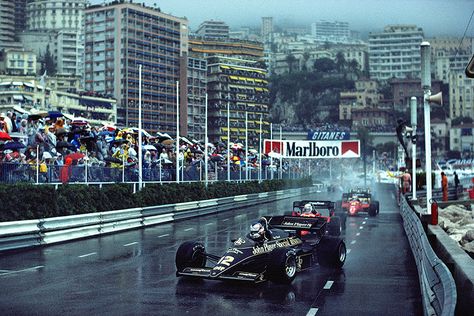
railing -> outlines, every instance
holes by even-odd
[[[270,202],[316,192],[316,188],[303,188],[280,191],[267,192],[205,200],[155,206],[85,214],[41,219],[0,223],[0,252],[34,247],[107,234],[154,225],[209,214]]]
[[[419,280],[423,299],[424,315],[454,315],[456,306],[457,295],[455,283],[450,271],[446,266],[437,256],[433,250],[429,242],[420,220],[408,202],[405,196],[402,196],[400,208],[406,234],[408,238],[418,270]]]
[[[97,166],[75,165],[69,166],[66,170],[64,166],[54,165],[48,165],[44,168],[33,164],[3,163],[0,166],[0,183],[10,184],[17,183],[34,183],[38,184],[53,183],[103,183],[112,182],[116,183],[135,182],[139,181],[139,170],[136,165],[127,167],[122,166],[118,168]],[[296,179],[304,176],[308,176],[308,172],[290,170],[279,170],[265,166],[262,167],[261,174],[259,169],[246,170],[242,169],[231,169],[229,181],[252,181],[278,179]],[[172,167],[164,166],[157,164],[149,166],[143,168],[142,177],[142,182],[172,182],[176,181],[176,169]],[[205,181],[205,176],[204,167],[197,164],[180,168],[179,181],[184,182]],[[228,174],[221,164],[210,163],[208,174],[208,181],[228,181]]]

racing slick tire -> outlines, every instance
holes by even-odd
[[[329,235],[334,236],[340,236],[342,230],[342,226],[341,219],[339,216],[333,216],[331,217],[330,218],[330,222],[326,225],[328,225],[327,230]]]
[[[293,249],[285,248],[275,248],[270,254],[268,263],[267,268],[267,278],[272,281],[276,283],[285,284],[290,284],[294,279],[296,275],[297,269],[296,254]]]
[[[376,214],[379,214],[379,201],[373,201],[375,209],[376,209]]]
[[[337,237],[329,236],[325,236],[320,242],[318,246],[318,258],[320,265],[330,267],[336,268],[340,268],[344,265],[347,253],[345,243],[341,238]]]
[[[368,211],[369,216],[373,217],[377,215],[377,210],[374,204],[370,204]]]
[[[203,244],[199,242],[188,241],[181,244],[177,250],[175,260],[177,271],[181,271],[187,267],[197,268],[201,268],[205,267],[206,263],[205,248]]]

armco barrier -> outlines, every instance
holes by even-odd
[[[400,208],[406,234],[410,244],[417,267],[418,271],[420,286],[423,298],[424,315],[454,315],[455,311],[457,295],[456,288],[452,275],[446,266],[436,255],[430,245],[427,237],[420,220],[408,203],[405,197],[402,197]]]
[[[434,249],[440,258],[446,263],[452,274],[456,284],[458,297],[456,309],[456,315],[472,315],[474,310],[474,267],[473,260],[465,251],[460,248],[458,243],[449,236],[443,229],[438,226],[434,226],[428,225],[428,236],[430,239]]]
[[[10,250],[26,248],[41,245],[41,238],[39,225],[40,221],[38,220],[27,220],[23,221],[9,222],[4,223],[0,223],[0,250]]]
[[[106,234],[189,218],[267,202],[281,199],[294,197],[315,192],[314,188],[304,188],[282,191],[243,195],[223,198],[147,207],[77,215],[33,220],[0,223],[0,252],[5,251],[50,244]]]

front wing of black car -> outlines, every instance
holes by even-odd
[[[228,280],[245,281],[250,282],[257,283],[265,281],[264,273],[259,273],[240,271],[236,271],[230,274],[221,273],[221,274],[215,273],[212,268],[206,268],[208,267],[200,268],[193,268],[189,267],[177,272],[177,276],[184,276],[200,278],[204,279],[219,280]]]

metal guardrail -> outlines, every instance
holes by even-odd
[[[10,184],[19,183],[53,184],[70,183],[115,183],[120,182],[127,183],[139,181],[139,171],[137,166],[117,168],[101,166],[72,165],[68,167],[51,164],[44,166],[43,170],[36,165],[0,162],[0,183]],[[221,161],[219,164],[210,162],[209,166],[208,181],[227,181],[229,176],[231,181],[249,181],[277,179],[297,179],[309,174],[309,172],[297,171],[293,170],[273,169],[267,166],[263,166],[261,172],[258,168],[246,170],[242,168],[233,167],[228,175]],[[158,163],[158,165],[148,166],[143,168],[142,177],[143,182],[155,183],[172,182],[176,182],[176,169],[170,166],[161,167]],[[179,180],[184,182],[199,181],[205,181],[205,177],[204,168],[197,164],[180,167]]]
[[[406,234],[408,238],[418,270],[419,280],[423,299],[424,315],[454,315],[456,306],[457,295],[455,283],[450,271],[442,261],[437,257],[430,244],[421,222],[415,212],[407,202],[406,197],[402,197],[400,208]]]
[[[297,196],[316,192],[316,188],[307,188],[242,195],[222,198],[181,203],[104,212],[30,220],[0,223],[0,252],[51,244],[112,233],[154,225],[233,209]]]

